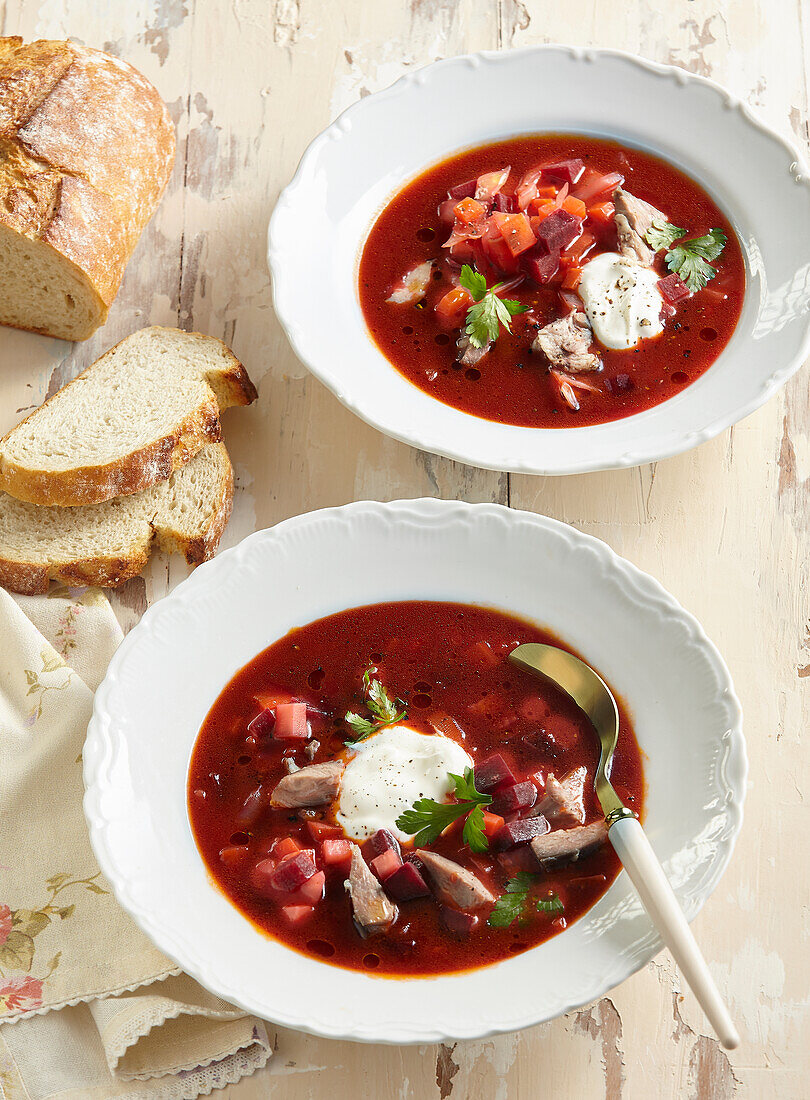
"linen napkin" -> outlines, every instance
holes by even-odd
[[[157,950],[118,905],[95,863],[82,810],[82,746],[92,707],[92,696],[122,635],[109,604],[100,590],[53,587],[46,597],[13,597],[0,588],[0,1094],[9,1100],[189,1100],[236,1081],[265,1064],[272,1052],[264,1023],[209,994]]]

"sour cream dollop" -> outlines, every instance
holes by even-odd
[[[601,253],[583,267],[578,291],[597,340],[605,347],[611,349],[626,349],[635,347],[641,340],[659,335],[664,327],[661,318],[662,298],[657,286],[659,276],[654,270],[617,253]]]
[[[453,788],[447,773],[460,774],[474,762],[461,745],[441,734],[424,734],[402,724],[385,728],[359,744],[355,753],[349,760],[342,776],[336,818],[349,837],[359,840],[366,839],[379,829],[386,829],[402,841],[409,838],[396,827],[396,819],[418,799],[424,797],[444,802]]]

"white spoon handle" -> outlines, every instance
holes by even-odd
[[[645,833],[637,818],[621,818],[610,826],[608,836],[637,891],[647,912],[653,921],[723,1046],[728,1049],[736,1048],[740,1041],[739,1036],[684,915]]]

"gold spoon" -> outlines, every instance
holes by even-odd
[[[578,658],[559,648],[537,643],[519,645],[508,657],[515,665],[556,685],[583,711],[596,731],[602,749],[595,779],[595,787],[608,828],[608,837],[636,889],[647,912],[658,930],[724,1047],[731,1050],[739,1045],[739,1036],[677,900],[635,812],[623,804],[609,780],[619,729],[618,709],[610,689],[593,669]]]

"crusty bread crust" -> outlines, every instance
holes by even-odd
[[[15,320],[15,326],[69,339],[87,339],[104,320],[120,284],[127,263],[170,178],[175,154],[175,136],[171,119],[156,89],[132,66],[103,52],[67,42],[40,40],[27,45],[17,36],[0,39],[0,224],[52,250],[82,276],[93,308],[85,323],[76,329],[67,313],[41,324],[33,315],[27,325]]]
[[[243,365],[223,342],[217,340],[229,364],[228,368],[207,377],[212,396],[178,423],[172,432],[131,453],[123,460],[101,465],[75,467],[65,471],[39,471],[20,466],[3,455],[3,442],[21,426],[12,429],[0,442],[0,489],[21,500],[38,505],[71,507],[97,503],[138,492],[170,477],[173,472],[183,466],[208,443],[221,440],[220,411],[230,406],[251,404],[257,397],[257,392]],[[62,394],[94,368],[94,364],[58,392]],[[38,414],[51,398],[19,423],[24,424]],[[217,339],[196,333],[188,333],[208,341]],[[123,340],[107,352],[105,357],[127,341]]]
[[[173,527],[171,515],[155,516],[150,534],[141,544],[133,545],[127,557],[99,556],[45,566],[40,563],[11,560],[0,555],[0,586],[26,596],[47,593],[51,579],[77,588],[86,585],[115,588],[142,572],[155,545],[166,553],[182,553],[189,565],[195,566],[214,556],[231,514],[233,503],[233,471],[224,446],[220,442],[219,446],[223,460],[224,473],[216,487],[216,497],[211,503],[211,514],[204,528],[191,536]]]

